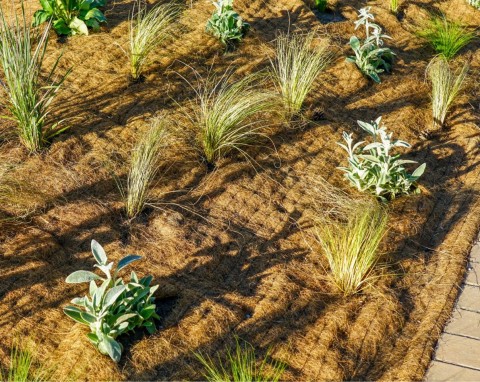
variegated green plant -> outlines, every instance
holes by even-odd
[[[159,318],[155,311],[156,307],[154,300],[153,293],[158,289],[158,285],[151,287],[152,276],[139,279],[132,270],[130,282],[126,283],[118,275],[119,271],[131,263],[142,258],[136,255],[129,255],[120,260],[115,269],[112,262],[108,262],[105,251],[98,242],[92,240],[91,246],[93,255],[97,263],[93,266],[98,268],[104,273],[105,277],[101,277],[92,272],[83,270],[75,271],[66,278],[66,283],[77,283],[90,282],[89,295],[81,298],[76,298],[71,301],[75,306],[66,306],[63,311],[72,319],[82,324],[89,326],[91,331],[86,335],[102,354],[108,355],[117,363],[120,359],[124,347],[115,339],[122,334],[140,327],[144,327],[152,334],[156,329],[154,320]]]
[[[400,159],[400,154],[392,154],[393,149],[399,147],[403,147],[407,148],[412,147],[407,142],[399,140],[392,140],[392,133],[387,133],[385,126],[381,124],[381,116],[373,122],[369,123],[358,121],[357,122],[361,128],[373,137],[373,142],[361,147],[367,142],[363,141],[354,144],[352,134],[342,133],[346,144],[339,144],[348,154],[349,167],[339,167],[339,169],[345,172],[345,176],[358,190],[372,193],[378,198],[383,201],[391,200],[400,195],[418,191],[415,183],[425,170],[426,165],[425,163],[420,166],[410,175],[404,166],[405,164],[418,163],[411,160],[406,160]]]

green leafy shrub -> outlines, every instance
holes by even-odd
[[[474,7],[480,10],[480,0],[468,0],[468,3]]]
[[[432,59],[427,68],[427,74],[432,87],[432,92],[431,96],[432,100],[433,128],[439,128],[443,127],[449,110],[453,102],[462,90],[469,68],[468,62],[455,71],[451,69],[448,61],[440,56]]]
[[[235,44],[241,41],[249,28],[249,24],[243,21],[241,17],[233,10],[233,0],[218,0],[217,2],[212,1],[216,8],[216,10],[206,24],[206,31],[220,40],[228,49],[233,48]]]
[[[317,39],[317,35],[314,31],[304,34],[297,33],[293,34],[285,34],[281,33],[278,35],[275,43],[276,47],[276,55],[275,59],[271,61],[273,76],[281,94],[284,104],[286,112],[289,118],[299,113],[308,94],[311,90],[317,77],[328,65],[332,59],[331,48],[328,39]]]
[[[448,60],[452,59],[460,50],[476,37],[475,32],[469,30],[458,23],[449,21],[444,15],[440,17],[431,18],[425,26],[417,32],[419,36],[426,40],[438,54]]]
[[[142,257],[134,255],[129,255],[121,259],[115,269],[113,269],[113,262],[108,263],[106,253],[98,242],[92,240],[91,247],[96,263],[95,267],[100,269],[107,277],[101,277],[92,272],[82,270],[73,272],[66,279],[66,283],[79,283],[90,282],[89,295],[81,298],[76,298],[71,301],[75,306],[68,306],[64,308],[64,313],[77,322],[89,326],[91,332],[86,335],[102,354],[108,355],[117,363],[120,359],[124,347],[115,339],[121,335],[136,328],[144,327],[152,334],[156,329],[154,320],[159,318],[155,311],[156,307],[154,300],[153,293],[158,289],[158,285],[151,287],[152,276],[139,279],[132,270],[130,282],[126,283],[117,274],[129,264]],[[98,286],[96,281],[100,282]]]
[[[366,7],[359,10],[359,18],[355,23],[355,30],[364,25],[365,27],[366,39],[362,41],[356,36],[350,37],[350,45],[356,56],[349,56],[347,59],[348,62],[355,63],[360,70],[366,75],[373,79],[377,83],[381,82],[379,74],[383,72],[390,72],[395,54],[388,48],[382,47],[384,43],[382,39],[391,39],[388,35],[382,33],[382,28],[369,20],[374,20],[374,16],[370,12],[370,7]]]
[[[8,106],[11,116],[5,118],[15,121],[19,138],[29,151],[33,152],[38,151],[51,139],[66,129],[60,127],[60,122],[49,124],[47,118],[50,111],[50,106],[54,99],[69,71],[65,75],[56,77],[55,73],[61,54],[46,77],[41,75],[42,68],[48,41],[49,27],[45,28],[42,33],[36,28],[32,28],[26,20],[25,11],[22,4],[22,15],[21,19],[15,14],[13,25],[8,22],[2,8],[0,6],[0,61],[4,74],[4,88],[7,94]]]
[[[362,290],[372,282],[376,276],[373,273],[380,256],[378,252],[378,248],[387,230],[388,214],[376,201],[370,202],[354,202],[355,208],[350,208],[345,211],[346,215],[344,219],[337,219],[333,217],[322,217],[314,223],[315,237],[329,263],[331,280],[338,290],[345,296],[354,294]]]
[[[136,4],[136,13],[134,9],[130,18],[130,47],[129,54],[132,80],[137,81],[142,77],[143,68],[148,62],[149,55],[167,39],[170,37],[173,24],[179,13],[181,8],[175,4],[161,4],[154,6],[151,10],[147,11],[146,5],[142,5],[142,0],[139,0]]]
[[[53,29],[60,35],[89,35],[88,29],[89,27],[96,31],[100,29],[100,23],[106,22],[106,18],[98,8],[105,5],[105,0],[40,0],[42,9],[35,12],[33,19],[33,25],[37,26],[47,21],[51,20]]]
[[[400,159],[400,155],[396,154],[392,154],[392,149],[399,147],[410,147],[409,143],[399,140],[392,140],[392,133],[387,133],[385,126],[381,125],[381,116],[376,121],[369,123],[357,121],[358,125],[373,138],[373,142],[361,147],[367,142],[363,141],[353,144],[352,134],[342,133],[346,144],[339,144],[348,154],[349,167],[338,167],[345,172],[346,177],[358,190],[369,192],[377,196],[380,200],[385,201],[393,199],[398,195],[407,194],[419,190],[415,187],[415,183],[425,170],[426,164],[422,164],[411,174],[409,175],[403,164],[416,163],[415,161]]]
[[[223,382],[227,381],[236,382],[279,382],[287,366],[282,362],[270,359],[269,353],[265,356],[261,362],[257,361],[254,347],[245,340],[243,348],[237,337],[236,340],[236,346],[234,352],[227,348],[227,360],[223,362],[218,354],[218,361],[214,361],[209,357],[205,357],[200,354],[195,354],[205,368],[204,377],[208,382]]]

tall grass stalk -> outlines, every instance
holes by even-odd
[[[470,31],[465,27],[458,23],[449,21],[444,15],[430,19],[424,27],[418,31],[418,35],[426,40],[438,54],[449,60],[453,58],[460,50],[476,37],[476,33],[474,31]]]
[[[295,33],[291,34],[280,33],[276,40],[276,56],[271,62],[273,74],[275,80],[281,94],[288,117],[292,116],[299,113],[308,94],[311,90],[316,79],[332,60],[332,55],[330,46],[328,40],[324,39],[318,39],[316,32],[313,31],[305,34]]]
[[[0,380],[7,382],[43,382],[48,380],[48,372],[38,365],[39,367],[34,368],[34,360],[30,351],[20,349],[17,344],[14,344],[12,348],[10,359],[10,364],[7,371],[5,373],[0,370]]]
[[[127,178],[126,190],[122,192],[124,194],[126,215],[129,219],[133,218],[142,212],[149,198],[149,190],[155,178],[158,173],[162,150],[167,144],[168,133],[166,129],[166,120],[159,118],[154,118],[149,129],[139,140],[132,152],[129,172]]]
[[[390,10],[393,14],[397,14],[399,9],[399,0],[390,0]]]
[[[142,0],[137,0],[134,5],[129,24],[130,38],[129,54],[130,60],[131,76],[134,81],[138,81],[141,78],[143,70],[148,61],[150,54],[171,36],[172,27],[181,10],[180,6],[172,3],[162,4],[158,4],[148,11],[146,6]]]
[[[249,158],[246,148],[256,144],[263,138],[267,137],[266,131],[267,123],[264,117],[266,113],[279,112],[279,100],[275,93],[259,89],[258,85],[264,76],[260,74],[249,75],[238,81],[233,81],[232,74],[228,71],[220,78],[213,76],[203,79],[196,73],[197,85],[184,78],[196,93],[197,109],[192,123],[199,127],[198,140],[203,152],[204,159],[209,166],[214,166],[217,161],[233,151],[237,151]]]
[[[204,376],[207,381],[212,382],[223,382],[227,381],[236,382],[251,382],[255,381],[270,382],[279,382],[287,366],[282,362],[275,360],[271,360],[269,353],[259,362],[257,360],[254,347],[246,341],[243,348],[237,338],[235,350],[232,352],[229,348],[227,351],[227,357],[225,362],[221,361],[220,356],[216,362],[209,357],[204,357],[200,354],[195,354],[205,369]]]
[[[41,72],[47,46],[50,25],[41,32],[37,29],[32,28],[26,18],[23,2],[21,18],[16,14],[13,19],[13,25],[10,24],[2,8],[0,6],[0,62],[3,69],[5,82],[3,85],[6,91],[8,100],[8,108],[11,113],[12,117],[3,117],[15,121],[19,138],[29,151],[34,152],[39,150],[52,138],[66,129],[59,126],[60,122],[48,124],[47,117],[50,111],[50,106],[69,71],[64,75],[54,79],[54,74],[61,56],[60,55],[43,82]]]
[[[427,68],[427,74],[431,83],[432,89],[432,96],[433,128],[440,128],[444,126],[446,117],[451,105],[461,91],[469,69],[468,63],[465,63],[460,69],[453,71],[450,67],[449,63],[444,59],[440,57],[435,57],[429,64]]]
[[[388,216],[385,210],[377,204],[358,203],[357,208],[348,213],[345,220],[337,220],[333,218],[327,218],[317,222],[316,227],[316,238],[329,264],[332,281],[341,293],[346,296],[354,294],[360,291],[370,284],[374,277],[374,270],[379,258],[378,248],[387,230],[387,220]]]

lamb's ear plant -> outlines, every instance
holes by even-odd
[[[284,106],[288,119],[299,113],[308,94],[311,90],[317,77],[327,66],[331,61],[333,56],[331,52],[331,48],[328,40],[318,38],[316,33],[314,31],[304,34],[297,33],[291,34],[280,33],[277,37],[276,42],[276,56],[271,62],[274,79],[284,102]]]
[[[174,23],[180,13],[181,9],[179,5],[173,3],[159,4],[148,10],[142,0],[137,0],[134,4],[134,8],[130,17],[130,22],[129,27],[130,33],[129,56],[130,60],[131,76],[133,81],[138,81],[141,79],[143,70],[148,63],[149,57],[151,53],[170,37]]]
[[[50,24],[42,31],[32,27],[27,21],[24,8],[22,3],[22,12],[20,18],[16,13],[13,19],[13,24],[9,23],[3,9],[0,6],[0,62],[4,75],[3,87],[6,95],[7,105],[11,115],[1,117],[15,121],[16,130],[21,141],[30,152],[35,152],[40,150],[54,137],[64,131],[66,127],[61,127],[61,122],[49,122],[48,117],[52,103],[68,73],[60,76],[55,75],[58,63],[61,57],[61,53],[47,75],[43,76],[42,70],[48,39]]]
[[[203,153],[203,157],[209,168],[213,168],[219,159],[223,158],[233,151],[239,152],[247,158],[251,158],[246,150],[250,146],[259,144],[264,138],[268,139],[267,132],[269,121],[266,114],[273,113],[279,113],[279,100],[277,94],[258,88],[265,76],[261,74],[255,74],[247,76],[237,81],[234,80],[231,71],[227,71],[220,78],[214,75],[210,75],[206,78],[202,78],[196,73],[197,79],[196,84],[191,82],[184,78],[196,93],[195,111],[193,117],[189,117],[197,132],[197,141]]]
[[[420,166],[410,175],[404,165],[415,163],[416,161],[400,159],[400,155],[393,153],[394,149],[400,147],[409,148],[410,146],[407,142],[399,140],[393,140],[391,135],[381,123],[381,116],[378,119],[369,123],[357,121],[360,127],[372,137],[372,142],[367,144],[364,140],[354,144],[352,134],[343,133],[345,144],[338,143],[348,153],[348,167],[339,167],[345,174],[346,179],[360,191],[371,193],[384,202],[405,194],[419,191],[415,183],[424,172],[426,164]]]
[[[42,9],[35,12],[33,19],[33,26],[38,26],[44,22],[51,21],[53,29],[60,35],[89,35],[88,27],[96,31],[100,30],[100,23],[106,23],[106,18],[98,8],[105,6],[105,0],[40,0]]]
[[[452,59],[458,52],[476,37],[476,32],[469,29],[456,22],[449,21],[444,15],[433,17],[427,21],[426,25],[421,28],[417,31],[417,34],[428,42],[432,47],[436,53],[448,60]]]
[[[70,302],[76,306],[68,306],[64,308],[64,313],[77,322],[87,326],[91,329],[87,336],[91,343],[95,345],[102,354],[109,355],[115,362],[119,361],[124,347],[116,340],[120,335],[138,328],[145,327],[149,333],[153,333],[156,329],[154,320],[159,319],[154,301],[153,293],[158,289],[158,285],[151,287],[152,276],[138,278],[135,272],[131,272],[130,280],[127,284],[119,275],[120,271],[133,262],[138,260],[142,257],[135,255],[129,255],[121,259],[115,268],[113,262],[108,262],[107,256],[104,250],[98,242],[92,240],[91,247],[93,256],[96,262],[94,266],[104,273],[104,278],[92,272],[83,270],[73,272],[66,279],[66,283],[89,283],[89,294],[80,298],[75,298]]]
[[[130,166],[127,178],[127,183],[125,189],[120,188],[125,201],[125,208],[127,217],[131,219],[141,213],[149,198],[149,189],[158,172],[162,149],[167,145],[168,133],[166,127],[166,121],[162,118],[157,117],[152,120],[149,130],[141,137],[136,145],[132,150]]]
[[[467,0],[470,5],[479,10],[480,10],[480,0]]]
[[[388,35],[382,33],[382,29],[379,25],[374,23],[374,16],[370,12],[370,7],[366,7],[359,10],[359,17],[355,24],[355,30],[364,25],[366,38],[362,40],[355,36],[350,37],[350,45],[355,55],[347,58],[347,62],[355,63],[362,73],[374,80],[377,84],[381,82],[379,75],[384,72],[390,72],[395,54],[390,48],[383,47],[384,43],[383,39],[391,39]]]
[[[204,367],[203,377],[210,382],[222,382],[226,381],[237,382],[279,382],[286,368],[286,364],[280,361],[272,359],[269,351],[262,360],[257,360],[254,347],[249,343],[244,340],[242,345],[237,337],[234,351],[228,348],[226,352],[226,360],[223,361],[218,353],[216,360],[198,353],[194,353]]]
[[[435,129],[444,127],[447,114],[453,102],[462,90],[469,68],[469,64],[467,63],[455,71],[451,69],[447,60],[441,57],[435,57],[429,64],[427,68],[427,75],[432,87],[432,92],[431,96],[432,100],[433,128]]]
[[[211,0],[216,9],[215,11],[207,22],[206,27],[206,31],[218,39],[229,50],[235,48],[235,45],[241,41],[250,27],[248,23],[244,22],[237,12],[233,9],[233,0],[221,0],[215,1]]]
[[[380,257],[379,246],[386,233],[388,216],[384,208],[374,201],[369,203],[363,201],[355,204],[357,208],[346,210],[346,219],[337,219],[333,217],[324,217],[314,222],[315,236],[323,254],[327,259],[330,270],[330,278],[340,293],[346,296],[358,293],[371,284],[378,276],[374,271]]]

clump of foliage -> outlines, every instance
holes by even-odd
[[[381,82],[379,74],[383,72],[390,72],[395,54],[388,48],[382,47],[384,43],[383,39],[391,39],[388,35],[382,33],[382,28],[369,20],[374,21],[374,16],[370,12],[370,7],[366,7],[359,10],[359,18],[355,23],[355,30],[363,25],[365,28],[366,39],[362,41],[356,36],[350,37],[350,45],[356,56],[349,56],[347,59],[348,62],[355,63],[360,70],[366,75],[373,79],[377,83]]]
[[[147,11],[146,5],[142,4],[142,0],[138,0],[130,18],[130,47],[129,54],[130,60],[131,76],[134,81],[138,81],[141,78],[143,69],[148,62],[149,55],[167,39],[171,36],[172,27],[175,20],[180,12],[180,7],[174,3],[156,5],[151,10]]]
[[[315,5],[315,9],[316,9],[320,12],[325,12],[327,8],[328,4],[328,0],[314,0]]]
[[[468,3],[474,7],[480,10],[480,0],[468,0]]]
[[[44,366],[36,362],[32,354],[29,350],[20,348],[17,343],[14,343],[11,350],[9,367],[5,372],[0,369],[0,380],[6,382],[45,382],[50,380],[49,373]]]
[[[125,209],[128,218],[133,218],[142,212],[149,196],[149,189],[158,172],[161,152],[166,145],[168,135],[164,120],[160,118],[154,118],[150,128],[139,140],[132,152],[130,167],[127,179],[126,191],[122,191],[125,201]]]
[[[98,242],[92,240],[91,247],[96,263],[95,267],[99,268],[105,275],[103,278],[92,272],[82,270],[73,272],[66,279],[66,283],[79,283],[90,282],[89,295],[81,298],[76,298],[71,301],[75,306],[68,306],[64,308],[64,313],[77,322],[89,326],[91,332],[87,334],[88,339],[95,345],[102,354],[108,355],[117,363],[120,359],[123,347],[115,338],[131,330],[143,327],[147,329],[150,334],[156,330],[154,320],[159,318],[155,311],[156,307],[154,300],[153,293],[158,289],[158,285],[151,287],[152,276],[139,279],[132,270],[130,282],[126,283],[117,275],[121,270],[131,263],[142,258],[136,255],[128,255],[119,261],[116,268],[113,268],[113,262],[108,263],[108,259],[104,250]],[[96,281],[100,282],[98,286]]]
[[[258,84],[262,81],[262,76],[257,74],[247,76],[240,80],[234,82],[231,72],[227,72],[219,78],[213,75],[203,80],[197,73],[197,85],[193,84],[185,79],[196,93],[196,109],[193,117],[190,117],[193,125],[198,127],[197,140],[203,152],[204,158],[208,166],[213,168],[218,160],[226,156],[233,151],[240,152],[249,159],[249,154],[244,150],[250,146],[257,144],[260,139],[266,136],[266,120],[261,117],[267,113],[277,112],[279,108],[278,96],[274,93],[257,89]]]
[[[306,34],[285,34],[281,33],[277,36],[276,43],[276,55],[275,59],[271,61],[273,72],[273,76],[282,96],[286,112],[289,117],[299,113],[308,94],[311,90],[315,81],[318,76],[327,66],[331,61],[332,56],[328,40],[322,39],[317,40],[317,36],[315,32],[310,32]]]
[[[51,20],[53,29],[60,35],[89,35],[88,27],[97,32],[100,28],[100,23],[106,22],[106,18],[98,8],[105,6],[105,0],[40,0],[42,9],[35,12],[32,25],[37,26],[47,21]]]
[[[416,162],[415,161],[400,159],[400,155],[392,153],[393,149],[400,147],[410,148],[407,142],[399,140],[392,140],[392,133],[387,133],[385,126],[381,124],[381,116],[378,119],[369,123],[357,121],[358,125],[373,138],[373,142],[367,144],[363,141],[354,144],[352,134],[342,133],[346,144],[339,144],[348,154],[349,167],[338,167],[345,172],[345,177],[360,191],[370,192],[383,201],[391,200],[400,195],[418,192],[415,183],[425,170],[426,164],[419,166],[412,174],[408,173],[403,165]]]
[[[449,63],[443,57],[435,57],[429,64],[427,68],[427,74],[432,86],[432,96],[433,128],[440,128],[444,126],[446,117],[451,105],[461,91],[469,69],[468,63],[464,64],[462,67],[455,71],[451,70]]]
[[[451,22],[443,15],[440,17],[432,17],[425,26],[417,32],[419,36],[426,40],[438,54],[448,60],[452,59],[458,52],[476,37],[475,32],[471,31],[467,28],[456,22]]]
[[[241,17],[235,11],[233,7],[233,0],[218,0],[217,2],[212,1],[216,9],[216,10],[206,24],[206,31],[221,41],[228,49],[232,49],[245,35],[249,28],[249,24],[243,21]]]
[[[50,106],[69,72],[62,76],[55,77],[55,73],[61,54],[46,77],[41,75],[42,67],[48,42],[49,26],[41,32],[36,28],[32,28],[27,21],[22,2],[22,15],[21,19],[15,14],[13,25],[9,24],[2,8],[0,6],[0,61],[4,74],[4,87],[8,101],[8,108],[12,117],[2,117],[15,121],[18,136],[27,149],[32,152],[39,151],[46,143],[65,129],[60,127],[60,122],[49,124],[47,118],[50,111]]]
[[[244,340],[243,347],[236,337],[236,346],[234,352],[227,348],[227,358],[223,362],[218,353],[216,362],[209,357],[205,357],[200,354],[195,354],[205,368],[204,377],[208,382],[222,382],[226,381],[239,382],[278,382],[282,376],[286,367],[285,363],[276,360],[272,360],[269,353],[258,363],[254,347]]]
[[[375,278],[374,271],[380,257],[378,248],[387,230],[388,215],[385,210],[375,202],[354,202],[355,208],[350,208],[345,211],[346,215],[343,219],[332,217],[322,218],[315,222],[315,237],[329,263],[331,280],[338,290],[345,296],[357,293],[370,284]]]

